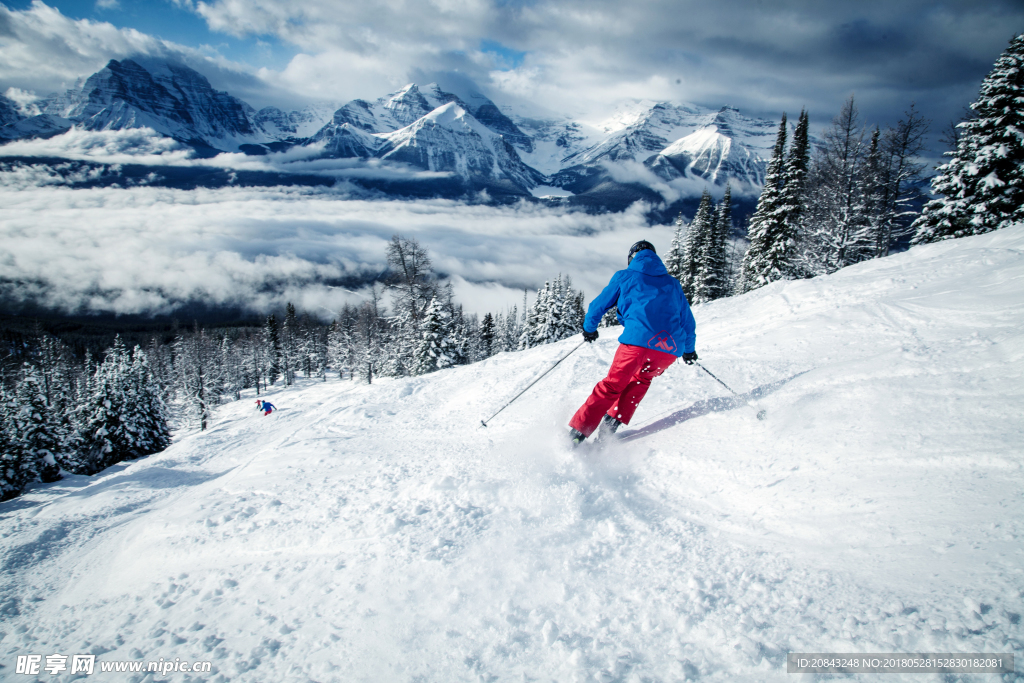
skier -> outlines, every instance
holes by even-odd
[[[263,410],[265,416],[269,415],[276,407],[268,401],[257,400],[257,406],[259,410]]]
[[[604,315],[612,306],[617,306],[620,324],[625,328],[607,376],[595,386],[590,396],[569,421],[570,437],[574,447],[580,444],[600,426],[601,432],[614,434],[622,424],[628,424],[654,377],[660,376],[680,355],[687,364],[692,364],[698,357],[695,351],[695,321],[679,281],[670,275],[651,243],[641,239],[629,249],[627,269],[615,272],[606,288],[590,303],[583,327],[583,339],[591,343],[598,338],[597,326]]]

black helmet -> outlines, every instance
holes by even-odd
[[[627,262],[628,266],[637,252],[644,250],[650,250],[656,254],[656,249],[651,243],[645,240],[641,240],[632,245],[629,251]]]

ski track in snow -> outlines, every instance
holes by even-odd
[[[776,283],[748,295],[695,307],[701,362],[769,415],[766,421],[698,369],[678,362],[656,381],[619,442],[563,448],[565,422],[607,368],[615,349],[615,329],[578,351],[485,428],[479,423],[579,342],[578,338],[418,378],[359,384],[334,380],[272,388],[268,398],[282,409],[265,418],[250,397],[221,407],[209,432],[181,434],[166,452],[99,473],[42,486],[0,506],[0,678],[12,679],[17,654],[96,653],[100,660],[213,660],[214,674],[171,675],[175,681],[583,681],[786,680],[786,652],[1011,652],[1024,650],[1024,448],[1024,225],[987,235],[932,245],[809,281]],[[892,674],[873,678],[887,681],[994,680],[982,675]]]

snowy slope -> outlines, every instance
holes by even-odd
[[[606,368],[616,345],[612,331],[577,352],[484,430],[478,423],[579,342],[578,338],[419,378],[356,384],[334,380],[270,392],[280,412],[264,419],[248,399],[222,407],[208,433],[181,435],[168,451],[91,478],[75,477],[1,504],[0,663],[12,668],[16,654],[98,652],[100,660],[212,659],[217,673],[191,680],[272,681],[565,681],[794,680],[785,673],[785,652],[1019,652],[1024,646],[1024,426],[1024,225],[992,234],[921,247],[810,281],[778,283],[744,296],[695,307],[701,362],[769,413],[763,422],[698,369],[678,364],[657,380],[619,444],[569,451],[558,446],[565,422]],[[862,681],[941,680],[916,674],[857,677]]]

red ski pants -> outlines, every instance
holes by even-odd
[[[625,424],[629,423],[638,405],[646,393],[653,378],[659,376],[676,360],[676,355],[632,345],[620,344],[608,372],[607,376],[595,386],[590,396],[570,420],[569,425],[588,437],[598,427],[603,415],[607,414]]]

